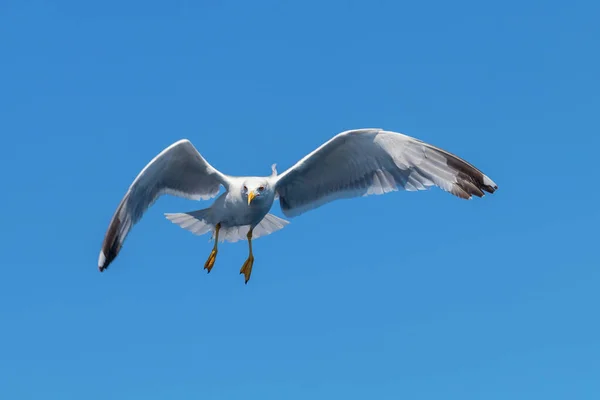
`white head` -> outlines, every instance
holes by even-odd
[[[260,177],[250,177],[243,181],[242,190],[242,195],[247,201],[248,205],[255,204],[262,204],[267,203],[270,205],[273,201],[275,195],[268,178]]]

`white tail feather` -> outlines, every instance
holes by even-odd
[[[164,215],[172,222],[189,231],[196,235],[202,235],[211,232],[214,240],[215,225],[206,221],[207,215],[210,209],[204,209],[186,213],[168,213]],[[253,239],[268,235],[281,229],[290,222],[268,213],[253,230]],[[219,242],[236,242],[240,240],[246,240],[250,225],[233,227],[222,227],[219,232]]]

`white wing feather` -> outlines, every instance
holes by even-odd
[[[423,190],[434,185],[461,198],[470,199],[472,195],[483,197],[484,191],[492,193],[497,189],[497,185],[480,171],[459,157],[414,138],[399,133],[375,129],[359,129],[340,133],[308,155],[278,177],[275,185],[283,213],[289,217],[293,217],[337,199],[385,193],[398,190]]]
[[[142,217],[145,212],[161,195],[166,194],[197,200],[212,198],[218,194],[221,184],[227,189],[229,185],[229,178],[215,169],[202,157],[189,140],[184,139],[174,143],[165,149],[146,165],[133,182],[124,196],[111,220],[104,239],[98,262],[99,271],[105,270],[118,254],[130,230]]]

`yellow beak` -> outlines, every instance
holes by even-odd
[[[248,204],[249,206],[252,201],[256,196],[254,192],[250,192],[248,195]]]

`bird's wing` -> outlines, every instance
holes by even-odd
[[[399,133],[375,129],[358,129],[340,133],[308,155],[276,178],[275,189],[279,197],[282,210],[286,216],[293,217],[337,199],[384,193],[397,190],[422,190],[434,185],[461,198],[470,199],[472,195],[483,197],[484,191],[492,193],[498,188],[493,181],[472,165],[450,153],[414,138]]]
[[[124,196],[111,220],[104,239],[98,262],[98,267],[101,272],[108,267],[118,254],[126,237],[131,229],[142,217],[144,213],[161,195],[166,194],[197,200],[212,198],[219,193],[221,184],[227,189],[229,185],[229,178],[211,166],[199,153],[189,140],[184,139],[174,143],[165,149],[146,165],[133,182]]]

